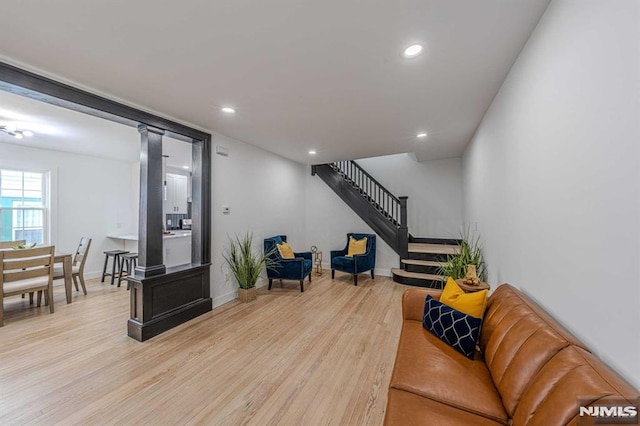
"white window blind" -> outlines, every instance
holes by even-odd
[[[46,174],[34,172],[2,169],[0,173],[0,241],[25,240],[29,243],[47,244],[49,231],[46,186]]]

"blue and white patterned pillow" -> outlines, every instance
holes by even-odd
[[[482,319],[465,314],[454,309],[434,299],[428,295],[425,302],[423,322],[423,327],[464,355],[471,359],[473,359]]]

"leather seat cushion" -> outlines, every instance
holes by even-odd
[[[340,256],[338,257],[334,257],[332,260],[332,264],[335,265],[345,268],[353,268],[354,262],[354,261],[353,257]]]
[[[503,424],[481,416],[440,403],[431,399],[422,397],[412,393],[392,388],[389,391],[384,423],[387,426],[430,426],[434,425],[445,426],[452,425],[497,426]]]
[[[507,424],[507,416],[499,394],[493,383],[491,375],[480,354],[476,353],[475,360],[470,360],[425,329],[420,321],[404,320],[390,387],[419,395],[487,418],[503,424]]]

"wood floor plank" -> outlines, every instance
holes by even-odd
[[[383,277],[372,279],[363,275],[355,287],[347,274],[330,280],[330,272],[326,271],[322,277],[317,277],[300,293],[297,282],[274,283],[273,290],[260,289],[258,299],[248,304],[232,302],[141,344],[125,336],[130,297],[127,290],[94,280],[88,281],[88,296],[74,290],[73,303],[66,305],[63,287],[55,287],[56,312],[50,315],[45,307],[28,306],[28,299],[10,298],[5,301],[5,326],[0,329],[0,424],[118,424],[309,425],[376,425],[382,423],[388,387],[401,325],[401,297],[405,287]]]

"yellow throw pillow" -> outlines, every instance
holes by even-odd
[[[486,306],[487,300],[488,290],[484,290],[470,293],[465,293],[452,278],[449,277],[440,298],[440,302],[441,302],[458,311],[475,317],[482,318]]]
[[[367,238],[365,237],[359,240],[357,240],[351,236],[349,238],[347,257],[351,257],[355,255],[363,254],[366,252]]]
[[[284,259],[292,259],[296,258],[291,247],[288,243],[283,241],[281,244],[277,244],[277,247],[281,257]]]

